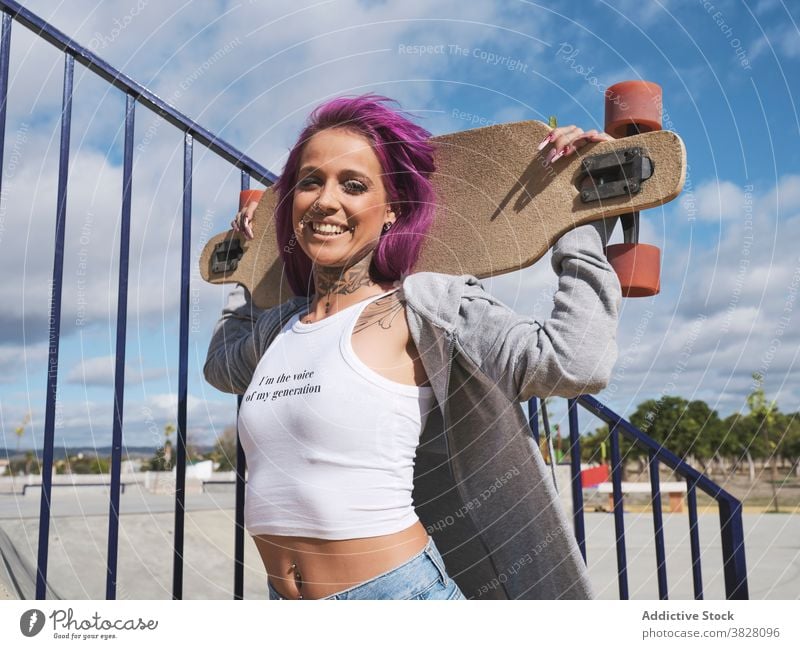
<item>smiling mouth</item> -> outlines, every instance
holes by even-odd
[[[312,223],[305,226],[307,227],[313,235],[323,238],[335,238],[346,234],[351,230],[345,229],[329,227],[320,227]]]

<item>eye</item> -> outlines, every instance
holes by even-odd
[[[357,194],[362,193],[368,189],[362,182],[351,179],[344,182],[345,191],[352,194]],[[319,180],[314,177],[308,177],[298,183],[298,188],[303,188],[315,184],[319,184]]]
[[[312,184],[316,182],[316,179],[312,178],[307,178],[305,179],[304,179],[298,183],[298,187],[302,188]]]
[[[346,190],[350,193],[361,193],[366,191],[366,187],[361,182],[354,180],[349,180],[344,183]]]

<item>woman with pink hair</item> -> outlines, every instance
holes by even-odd
[[[220,390],[244,395],[237,424],[248,465],[245,523],[265,563],[270,599],[492,599],[592,597],[585,567],[537,447],[530,443],[519,402],[535,396],[571,396],[603,389],[616,358],[615,331],[621,294],[617,278],[602,252],[614,220],[581,226],[563,235],[553,248],[553,267],[560,277],[553,315],[544,325],[518,314],[485,292],[475,276],[412,272],[435,214],[434,151],[430,133],[387,105],[389,98],[371,94],[333,99],[315,109],[291,151],[276,187],[278,202],[274,215],[278,245],[293,297],[272,309],[256,310],[245,287],[236,285],[212,337],[203,373]],[[611,139],[605,134],[570,126],[554,129],[539,149],[552,144],[549,161],[571,153],[588,141]],[[232,227],[252,239],[253,202],[235,216]]]

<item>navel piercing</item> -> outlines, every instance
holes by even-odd
[[[297,566],[297,563],[291,563],[290,570],[294,571],[294,577],[298,584],[298,592],[302,586],[302,578],[300,572],[296,570]],[[302,594],[298,594],[298,599],[302,599]]]

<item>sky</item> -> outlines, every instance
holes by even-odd
[[[663,126],[680,134],[687,148],[688,170],[683,193],[675,202],[642,213],[640,240],[661,248],[661,292],[649,298],[623,299],[617,336],[618,360],[609,386],[596,397],[621,415],[630,415],[642,401],[668,395],[704,400],[723,417],[745,409],[754,371],[763,373],[765,393],[786,413],[799,408],[797,291],[800,284],[800,130],[795,89],[800,87],[800,5],[779,0],[564,2],[430,0],[152,1],[33,0],[22,3],[30,10],[277,175],[309,112],[333,96],[375,92],[393,98],[434,136],[498,123],[558,116],[558,124],[603,129],[605,89],[619,81],[644,78],[663,89]],[[17,23],[13,24],[0,217],[0,296],[5,307],[0,314],[0,447],[42,448],[44,426],[50,284],[53,265],[63,54]],[[76,63],[71,138],[55,446],[111,445],[125,96]],[[176,129],[139,106],[136,115],[124,410],[124,444],[156,447],[163,442],[163,427],[177,418],[182,136]],[[217,392],[201,374],[209,339],[229,289],[202,282],[196,264],[205,239],[226,229],[238,205],[239,172],[197,144],[194,159],[188,428],[189,442],[209,445],[235,418],[235,396]],[[529,268],[483,281],[486,289],[516,311],[546,320],[558,285],[548,255]],[[563,421],[565,400],[556,399],[551,421]],[[584,432],[600,422],[582,416]],[[21,439],[14,433],[30,413]],[[623,241],[619,225],[610,243]]]

